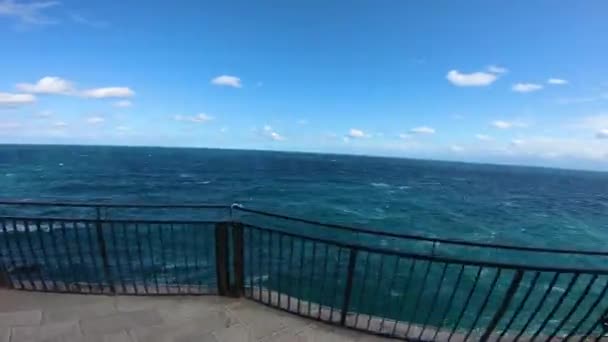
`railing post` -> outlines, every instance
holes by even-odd
[[[218,295],[223,296],[227,296],[229,293],[229,265],[228,258],[229,260],[228,247],[228,223],[224,222],[216,223],[215,230],[216,272],[217,282],[217,287]]]
[[[492,332],[495,328],[506,311],[522,280],[524,272],[520,269],[518,269],[515,274],[507,290],[500,306],[496,312],[493,317],[479,341],[484,342],[488,340]]]
[[[10,281],[9,275],[7,269],[4,265],[3,261],[0,260],[0,288],[12,288]]]
[[[353,280],[357,254],[358,250],[351,248],[349,255],[349,261],[348,265],[346,282],[346,286],[344,294],[342,306],[341,313],[340,325],[344,326],[346,321],[347,314],[349,307],[352,290]]]
[[[244,236],[243,227],[241,223],[235,222],[232,225],[232,234],[233,262],[234,282],[231,287],[231,294],[236,297],[240,297],[243,293],[244,289]]]
[[[110,276],[110,268],[108,260],[106,242],[103,233],[101,215],[101,208],[96,206],[96,234],[97,238],[103,266],[104,278],[109,281],[110,289],[111,293],[115,294],[116,292],[115,286],[113,280]]]

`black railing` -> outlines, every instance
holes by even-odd
[[[77,293],[150,295],[207,294],[242,296],[288,312],[357,330],[409,340],[493,341],[536,340],[598,340],[605,336],[608,311],[608,270],[604,266],[608,252],[584,251],[525,247],[441,239],[328,224],[254,210],[235,205],[133,205],[20,202],[0,201],[0,280],[15,289]]]

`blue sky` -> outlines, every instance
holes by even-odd
[[[44,1],[0,0],[0,143],[105,144],[239,148],[346,153],[584,168],[608,170],[608,26],[606,1],[253,1],[124,1]]]

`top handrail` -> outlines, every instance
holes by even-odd
[[[90,207],[95,208],[99,207],[104,208],[168,208],[199,209],[231,209],[232,205],[222,204],[155,204],[133,203],[117,203],[95,202],[64,202],[42,201],[34,201],[24,200],[20,201],[12,200],[0,200],[0,205],[25,205],[55,207],[79,207],[88,208]]]
[[[440,238],[429,237],[420,235],[397,233],[330,223],[312,220],[247,208],[240,204],[234,203],[230,205],[222,204],[156,204],[89,202],[87,203],[73,202],[36,201],[24,200],[0,200],[0,205],[19,205],[67,207],[100,208],[155,208],[159,209],[168,208],[195,209],[229,209],[231,212],[235,210],[264,216],[340,230],[364,234],[396,238],[400,239],[429,242],[434,244],[439,243],[461,246],[532,252],[543,253],[566,254],[592,256],[608,256],[608,251],[599,251],[567,249],[540,247],[518,246],[514,245],[468,241],[464,240]]]
[[[540,247],[531,247],[491,243],[487,243],[468,241],[455,239],[435,238],[418,235],[406,234],[372,230],[373,229],[354,227],[311,220],[278,214],[271,213],[259,210],[246,208],[239,204],[232,204],[233,210],[237,210],[245,212],[257,214],[270,217],[309,224],[358,233],[383,236],[404,239],[464,246],[501,249],[534,252],[542,252],[560,254],[593,255],[598,256],[608,256],[608,251],[596,251],[552,248]]]

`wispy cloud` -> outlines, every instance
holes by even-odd
[[[273,129],[270,125],[265,125],[263,128],[262,135],[274,141],[281,141],[285,140],[285,137],[280,134]]]
[[[211,80],[211,84],[221,86],[225,86],[237,88],[241,88],[242,86],[241,80],[239,77],[227,75],[223,75],[216,77]]]
[[[368,137],[368,134],[367,134],[363,131],[359,129],[353,128],[351,128],[348,133],[347,136],[347,137],[356,139]]]
[[[510,121],[496,120],[491,123],[492,126],[496,128],[503,129],[508,129],[516,127],[527,127],[527,124],[522,122],[516,121]]]
[[[597,132],[595,136],[598,139],[608,139],[608,128],[604,129],[602,129]]]
[[[491,136],[483,134],[477,134],[475,135],[476,139],[477,139],[481,141],[490,141],[495,140]]]
[[[558,78],[549,78],[547,81],[548,84],[555,85],[565,85],[569,83],[567,80]]]
[[[131,97],[135,95],[134,91],[127,87],[106,87],[102,88],[97,88],[85,90],[81,92],[82,97],[102,99],[103,98],[122,98]]]
[[[52,8],[60,5],[60,2],[56,1],[37,1],[29,2],[14,0],[0,0],[0,16],[12,17],[19,21],[20,24],[31,25],[38,25],[53,24],[57,22],[57,20],[51,18],[44,13]]]
[[[436,133],[436,130],[434,128],[426,126],[423,126],[419,127],[411,128],[409,132],[412,134],[432,134]]]
[[[19,83],[15,86],[18,90],[29,93],[46,94],[74,94],[74,88],[72,82],[66,80],[59,77],[51,76],[47,76],[42,78],[35,83]]]
[[[106,120],[102,117],[96,116],[92,117],[87,118],[86,122],[90,124],[95,125],[103,123]]]
[[[0,92],[0,106],[13,107],[32,103],[36,101],[36,97],[31,94],[9,93]]]
[[[527,93],[537,91],[542,89],[543,87],[542,85],[533,83],[517,83],[512,86],[512,90],[515,92],[523,93]]]
[[[104,21],[99,20],[95,20],[84,16],[82,14],[76,13],[70,13],[69,16],[70,20],[75,23],[83,25],[101,29],[101,28],[105,28],[109,26],[109,23]]]
[[[460,152],[464,151],[464,148],[461,146],[457,145],[453,145],[449,147],[452,152]]]
[[[500,66],[495,65],[491,65],[487,67],[487,70],[492,73],[499,74],[503,74],[508,72],[508,69]]]
[[[474,87],[487,86],[491,84],[496,81],[498,77],[496,74],[487,72],[475,72],[467,74],[461,72],[457,70],[452,70],[447,73],[446,78],[451,83],[456,86],[465,87]]]
[[[46,76],[33,83],[19,83],[15,85],[15,88],[23,92],[35,94],[49,94],[60,95],[79,96],[87,98],[94,98],[98,99],[109,98],[126,98],[134,96],[135,92],[128,87],[104,87],[81,90],[76,88],[73,82],[56,76]]]
[[[52,124],[53,127],[57,129],[62,129],[67,127],[69,125],[65,122],[61,121],[57,121]]]
[[[214,117],[204,113],[199,113],[199,114],[192,116],[175,115],[174,118],[177,121],[189,122],[198,123],[206,123],[210,121],[214,120]]]
[[[118,101],[113,104],[116,107],[123,108],[130,107],[132,106],[132,102],[128,100],[120,100],[122,101]]]

